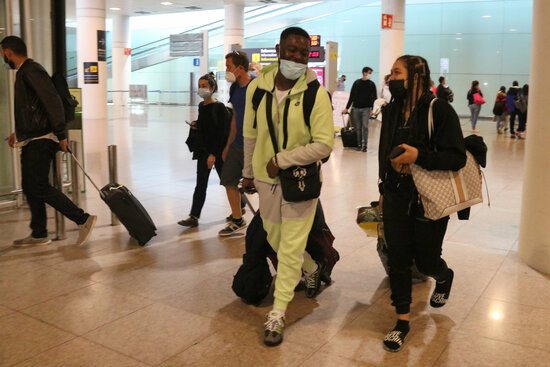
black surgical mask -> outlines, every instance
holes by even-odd
[[[405,80],[401,79],[402,80],[390,80],[388,84],[390,92],[392,96],[396,101],[403,101],[407,93],[407,89],[406,89],[404,84]]]
[[[14,62],[10,60],[5,56],[4,55],[4,60],[5,64],[9,66],[12,69],[16,69]]]

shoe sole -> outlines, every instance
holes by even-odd
[[[85,238],[81,241],[77,243],[77,246],[84,246],[87,242],[88,241],[95,226],[97,221],[97,216],[93,216],[92,218],[92,222],[90,226],[90,228]]]
[[[394,353],[399,352],[401,350],[402,346],[400,346],[400,347],[396,349],[392,349],[388,347],[383,343],[383,348],[387,351]]]
[[[50,245],[52,242],[52,240],[48,240],[48,241],[41,243],[33,243],[17,244],[13,244],[12,247],[17,248],[23,248],[37,246],[43,246]]]
[[[230,233],[220,233],[219,231],[219,236],[222,237],[228,237],[232,235],[242,231],[243,230],[247,228],[248,224],[246,224],[246,225],[237,229]]]
[[[268,346],[269,347],[274,347],[280,345],[282,343],[283,339],[281,337],[281,340],[277,342],[273,342],[265,341],[264,339],[264,345]]]
[[[198,227],[198,224],[194,225],[189,225],[183,224],[179,222],[177,224],[184,227],[195,228],[193,227]]]

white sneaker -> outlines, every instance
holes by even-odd
[[[79,226],[79,236],[76,245],[81,246],[85,244],[88,240],[95,225],[97,220],[97,216],[93,215],[89,215],[88,219],[87,220],[84,224],[80,225]]]

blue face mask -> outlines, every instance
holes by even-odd
[[[279,63],[281,63],[279,67],[282,74],[286,79],[292,80],[296,80],[306,72],[307,66],[306,64],[297,63],[289,60],[280,59]]]

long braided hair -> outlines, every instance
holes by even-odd
[[[431,82],[430,71],[427,61],[422,56],[404,55],[397,59],[405,64],[408,73],[407,82],[407,93],[404,100],[404,111],[410,115],[410,114],[414,109],[418,100],[426,93],[430,93]],[[415,86],[415,75],[417,75],[417,82]]]

